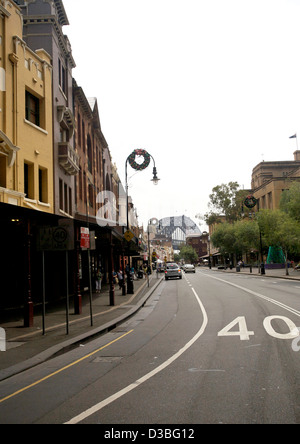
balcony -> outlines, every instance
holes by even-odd
[[[58,145],[58,154],[59,162],[60,166],[64,169],[67,174],[72,175],[77,175],[80,169],[79,166],[79,157],[71,145],[67,142],[60,142]]]

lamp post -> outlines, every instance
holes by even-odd
[[[126,198],[126,207],[127,229],[128,232],[130,228],[129,221],[129,205],[128,182],[128,162],[131,167],[137,171],[142,171],[148,167],[152,159],[154,165],[153,168],[153,177],[151,180],[154,185],[158,185],[159,179],[157,175],[157,171],[155,163],[153,156],[146,151],[142,149],[135,149],[126,160],[125,165],[125,176]],[[129,286],[132,295],[134,291],[133,286],[133,282],[131,279],[130,272],[128,272],[127,279],[127,287]],[[135,161],[136,156],[143,158],[144,162],[140,164]]]
[[[261,275],[265,275],[266,274],[265,269],[265,267],[263,255],[263,251],[262,236],[261,230],[259,225],[258,223],[259,232],[260,250],[261,260],[260,271]],[[244,204],[248,209],[252,209],[257,205],[258,201],[253,195],[248,195],[245,200]],[[249,216],[251,218],[255,218],[257,213],[253,212],[255,213],[250,213]],[[242,207],[242,216],[243,214],[243,205]]]
[[[128,203],[129,205],[128,198],[129,200],[128,191],[128,170],[127,166],[130,162],[130,166],[134,169],[138,171],[142,171],[148,167],[150,163],[150,159],[152,159],[154,164],[153,171],[153,178],[150,180],[152,181],[154,185],[158,185],[160,179],[157,176],[157,171],[155,163],[153,156],[148,153],[144,150],[135,150],[130,156],[126,159],[125,166],[125,172],[126,194],[126,204],[127,226],[127,230],[129,230],[129,218]],[[135,162],[135,158],[136,156],[140,156],[144,158],[144,162],[141,164],[139,164]]]

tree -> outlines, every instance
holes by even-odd
[[[175,255],[174,253],[174,260],[176,263],[180,262],[181,257],[180,256],[180,255],[176,253]]]
[[[211,240],[214,246],[219,249],[220,253],[224,256],[227,254],[231,254],[236,253],[235,248],[235,241],[236,239],[234,229],[234,225],[226,222],[219,225],[211,236]]]
[[[235,248],[242,253],[247,253],[251,251],[251,249],[259,250],[260,243],[260,239],[259,228],[258,224],[255,220],[253,221],[246,220],[237,221],[234,225],[234,229],[236,238],[235,244],[236,244]]]
[[[180,255],[186,262],[195,263],[193,262],[198,262],[198,255],[194,248],[193,247],[189,245],[186,245],[182,247],[180,251]]]
[[[245,198],[245,190],[240,189],[240,185],[236,182],[230,182],[227,184],[222,184],[217,186],[212,189],[212,192],[209,197],[210,201],[208,205],[211,209],[210,213],[205,214],[205,222],[209,225],[220,222],[221,220],[220,216],[225,216],[227,222],[234,222],[240,218],[242,212],[247,215],[250,211],[243,205]]]
[[[286,274],[289,275],[287,263],[288,259],[288,254],[299,253],[300,251],[300,223],[295,219],[291,217],[287,213],[280,210],[260,210],[257,215],[257,218],[260,229],[264,236],[269,246],[282,247],[285,254],[286,264]]]
[[[300,182],[295,181],[293,182],[292,182],[290,187],[289,190],[284,190],[281,197],[280,204],[280,209],[299,222],[300,222]]]

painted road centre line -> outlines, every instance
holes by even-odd
[[[17,391],[7,396],[2,399],[0,399],[0,404],[7,400],[16,396],[32,388],[64,371],[87,359],[102,350],[106,348],[132,333],[134,331],[132,330],[131,330],[116,339],[87,355],[54,372],[43,378]]]
[[[193,345],[203,334],[205,330],[208,323],[208,319],[207,314],[203,305],[201,301],[193,287],[191,289],[199,305],[203,315],[203,322],[201,327],[197,333],[187,344],[171,357],[158,367],[144,376],[140,378],[133,383],[104,400],[98,403],[89,409],[83,412],[77,416],[65,423],[66,424],[77,424],[81,422],[90,416],[98,412],[102,409],[115,401],[133,390],[151,378],[165,369],[175,361]]]

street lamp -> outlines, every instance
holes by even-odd
[[[127,231],[129,231],[129,206],[128,183],[128,177],[127,168],[128,162],[131,167],[137,171],[142,171],[148,167],[152,159],[154,164],[153,171],[153,177],[152,181],[154,185],[158,185],[159,180],[160,180],[157,176],[157,171],[154,158],[146,151],[142,149],[135,149],[126,160],[125,164],[126,200],[126,205],[127,227]],[[131,279],[130,272],[128,272],[127,282],[128,282],[127,286],[129,286],[132,295],[134,291],[133,285],[133,281]],[[136,163],[136,156],[143,158],[143,163]]]
[[[153,173],[153,179],[151,180],[155,186],[158,185],[159,180],[160,180],[157,176],[157,169],[156,169],[154,160],[152,156],[151,156],[153,160],[154,164]]]
[[[153,177],[151,180],[156,187],[160,180],[157,175],[157,171],[155,163],[153,156],[146,151],[141,149],[137,149],[132,152],[130,156],[126,159],[125,166],[125,171],[126,193],[126,203],[127,225],[127,230],[129,230],[129,213],[128,208],[129,204],[128,199],[129,198],[128,193],[128,179],[127,168],[128,162],[132,168],[138,171],[142,171],[148,167],[152,158],[154,164],[153,171]],[[142,164],[138,164],[135,160],[136,156],[144,157],[144,161]]]

